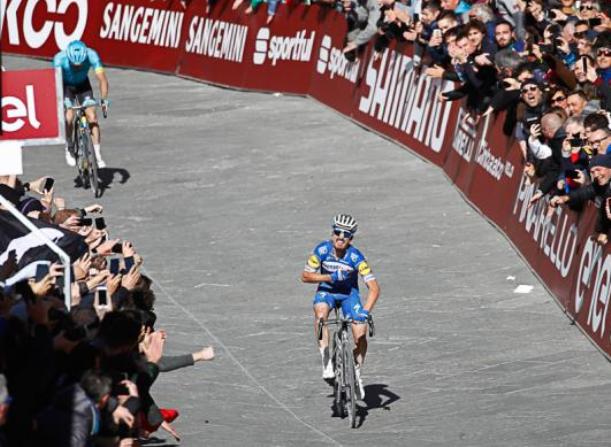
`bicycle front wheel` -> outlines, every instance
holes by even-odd
[[[85,156],[88,161],[87,165],[88,165],[90,185],[95,198],[99,198],[100,189],[98,173],[98,169],[97,160],[94,153],[93,147],[93,143],[89,132],[84,132],[83,139],[83,145]]]
[[[346,405],[350,427],[355,429],[356,423],[356,391],[354,358],[353,353],[349,346],[347,340],[345,344],[343,364],[344,368],[344,389]]]

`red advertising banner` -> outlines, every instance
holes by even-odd
[[[246,14],[246,3],[233,11],[229,1],[217,2],[207,11],[208,1],[171,2],[148,0],[122,0],[91,2],[87,0],[9,0],[2,2],[2,44],[4,52],[45,57],[51,57],[71,40],[80,39],[97,51],[105,64],[164,72],[237,88],[308,95],[359,123],[403,145],[442,168],[470,202],[501,229],[551,292],[559,304],[587,336],[609,357],[611,353],[609,302],[611,291],[611,256],[591,238],[597,208],[591,204],[582,214],[563,208],[548,210],[545,200],[528,205],[536,187],[523,176],[521,155],[517,145],[502,133],[503,116],[486,118],[477,123],[467,116],[460,103],[439,101],[439,93],[453,89],[454,84],[425,77],[422,67],[414,67],[411,46],[393,43],[380,57],[374,57],[371,45],[352,64],[343,57],[342,50],[346,30],[345,17],[325,5],[281,5],[270,24],[265,4],[255,14]],[[10,109],[3,104],[3,122],[16,126],[19,119],[32,131],[41,115],[33,115],[25,95]]]
[[[9,140],[19,140],[28,145],[64,143],[65,139],[64,115],[63,111],[61,73],[54,69],[41,69],[43,70],[1,71],[0,78],[2,96],[1,100],[2,118],[0,130],[0,141]]]

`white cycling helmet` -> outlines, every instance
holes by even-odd
[[[337,214],[333,219],[333,228],[340,230],[348,231],[352,233],[356,233],[358,226],[357,222],[351,215],[345,214]]]

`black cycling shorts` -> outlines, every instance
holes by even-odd
[[[81,84],[75,86],[71,85],[64,85],[64,102],[65,104],[67,99],[70,103],[70,105],[74,105],[81,104],[87,99],[94,100],[93,90],[89,78],[86,81]]]

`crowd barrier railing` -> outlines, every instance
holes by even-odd
[[[516,144],[503,133],[503,116],[489,117],[476,125],[467,118],[459,103],[440,102],[436,99],[439,93],[454,88],[451,83],[430,79],[414,68],[409,45],[392,44],[379,59],[374,58],[370,46],[356,63],[348,63],[341,54],[346,28],[344,16],[325,6],[281,5],[270,25],[264,10],[250,16],[244,13],[245,6],[234,12],[229,1],[214,4],[207,15],[204,0],[186,2],[157,0],[121,0],[98,2],[83,0],[60,0],[53,2],[34,0],[10,0],[2,3],[2,52],[49,58],[73,39],[81,39],[98,51],[105,64],[177,75],[233,88],[304,95],[308,95],[358,123],[393,140],[441,168],[469,202],[502,231],[551,293],[560,307],[607,358],[611,358],[611,316],[608,311],[611,288],[611,259],[606,248],[597,244],[592,236],[597,208],[591,203],[579,214],[560,207],[549,218],[543,200],[529,209],[528,202],[535,188],[523,178],[520,152]],[[475,246],[470,256],[478,256]]]

